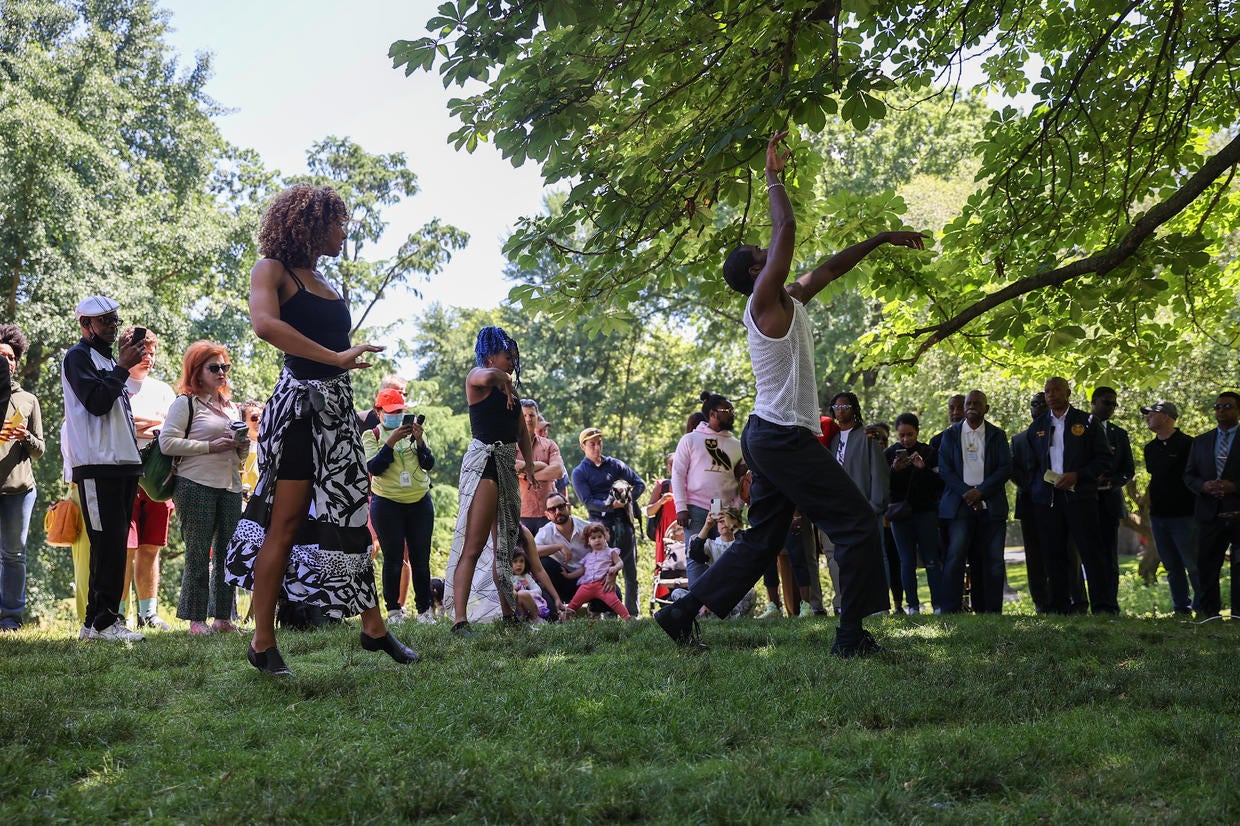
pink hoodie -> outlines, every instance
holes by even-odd
[[[716,432],[706,423],[701,423],[694,431],[683,436],[679,442],[673,458],[672,477],[673,499],[678,510],[685,510],[689,504],[709,510],[712,498],[722,498],[726,507],[739,506],[738,487],[734,469],[741,461],[741,442],[729,431]]]

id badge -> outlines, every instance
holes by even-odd
[[[402,488],[407,488],[412,487],[412,477],[410,471],[401,471],[399,479],[399,483]]]

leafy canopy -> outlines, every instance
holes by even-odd
[[[969,355],[1008,361],[1070,352],[1078,375],[1152,377],[1206,337],[1233,337],[1237,266],[1222,254],[1236,229],[1238,202],[1232,179],[1240,154],[1236,125],[1240,87],[1235,81],[1240,22],[1231,2],[1013,0],[952,2],[671,0],[602,4],[580,0],[459,0],[441,5],[424,38],[394,42],[389,54],[404,71],[437,70],[446,84],[480,90],[449,104],[462,126],[449,138],[467,151],[488,140],[515,164],[539,162],[546,182],[569,188],[562,212],[525,219],[508,242],[508,253],[525,268],[544,247],[579,254],[572,276],[544,294],[515,293],[566,319],[583,300],[625,315],[653,285],[664,295],[688,294],[710,305],[735,304],[716,276],[723,253],[743,240],[765,244],[765,196],[759,183],[764,138],[777,127],[792,126],[796,161],[788,176],[807,267],[825,252],[901,224],[907,205],[892,189],[857,195],[822,174],[836,148],[814,142],[833,116],[864,133],[900,107],[918,108],[938,96],[955,96],[967,63],[980,74],[985,87],[1005,97],[1030,96],[1028,110],[1007,105],[991,114],[975,147],[978,186],[935,241],[936,256],[876,256],[849,283],[881,303],[882,312],[860,344],[871,362],[912,363],[943,341]],[[914,132],[892,166],[921,156]],[[589,232],[579,247],[565,247],[577,226]]]

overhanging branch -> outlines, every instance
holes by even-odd
[[[1086,274],[1105,275],[1134,255],[1140,246],[1161,226],[1182,212],[1211,185],[1240,162],[1240,134],[1213,156],[1170,197],[1147,211],[1118,242],[1106,250],[1049,271],[1021,279],[985,297],[943,322],[906,333],[904,337],[926,336],[912,356],[890,363],[895,364],[915,364],[930,348],[959,332],[972,321],[1006,302],[1043,288],[1058,286]]]

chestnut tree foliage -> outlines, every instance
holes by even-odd
[[[952,127],[929,119],[885,144],[892,185],[882,189],[842,188],[831,162],[849,151],[850,139],[820,140],[830,120],[846,122],[862,137],[898,113],[967,99],[966,77],[1000,102],[962,153],[976,158],[974,190],[955,208],[926,255],[884,248],[835,289],[857,292],[879,306],[857,344],[870,364],[914,364],[936,345],[1008,366],[1058,361],[1080,377],[1120,376],[1150,383],[1203,343],[1235,345],[1238,269],[1228,246],[1236,234],[1238,199],[1233,180],[1240,157],[1240,10],[1232,0],[961,0],[930,4],[876,0],[636,0],[619,4],[579,0],[456,0],[440,6],[424,37],[392,43],[389,56],[408,73],[429,69],[465,91],[450,105],[461,126],[449,139],[466,151],[490,141],[515,164],[538,162],[546,181],[568,190],[563,210],[522,220],[506,249],[527,270],[550,248],[574,263],[570,277],[517,285],[512,298],[569,320],[588,302],[599,330],[627,323],[656,301],[688,299],[736,314],[740,300],[723,288],[717,269],[726,250],[743,241],[765,244],[769,230],[760,168],[767,135],[790,127],[795,157],[786,180],[798,216],[799,258],[808,267],[831,251],[882,230],[903,227],[908,205],[898,187],[921,169],[931,129]]]

